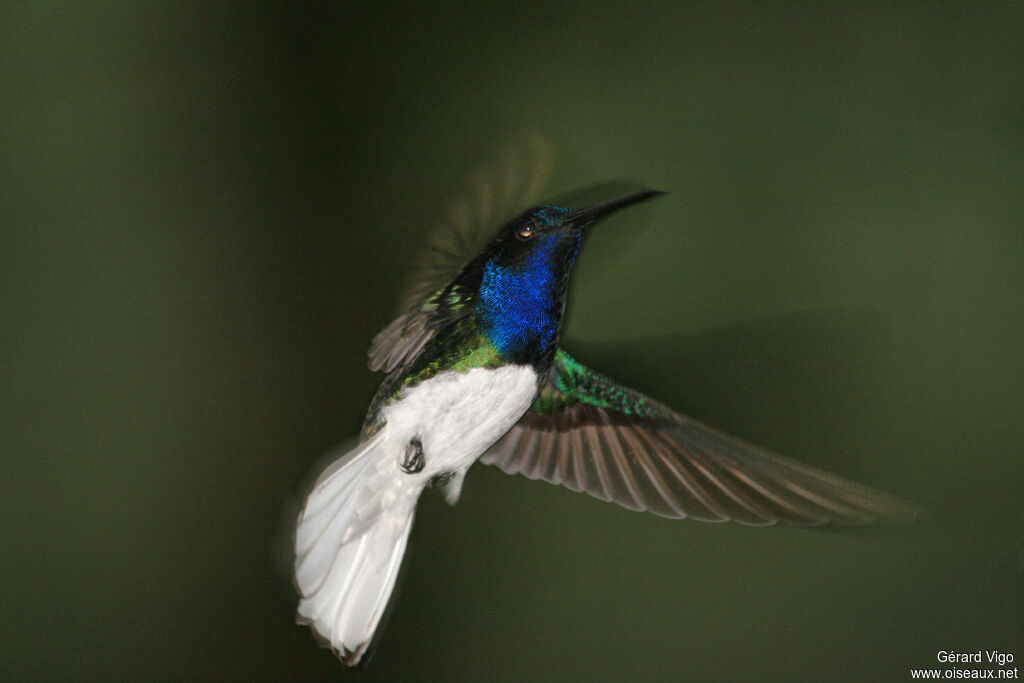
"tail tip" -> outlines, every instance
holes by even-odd
[[[314,639],[320,647],[330,650],[345,666],[355,669],[363,668],[370,658],[366,655],[370,641],[361,642],[351,648],[343,642],[334,642],[322,632],[315,621],[304,615],[301,610],[296,613],[296,623],[301,626],[308,626]]]

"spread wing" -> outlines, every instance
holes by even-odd
[[[706,426],[583,366],[560,349],[549,372],[548,380],[532,409],[480,459],[507,472],[562,485],[635,510],[647,510],[665,517],[720,521],[731,520],[750,525],[765,525],[780,522],[803,525],[909,521],[921,514],[918,508],[893,496],[776,455]]]
[[[451,285],[462,270],[490,241],[502,223],[536,202],[546,181],[548,162],[547,144],[538,136],[532,136],[509,148],[491,168],[480,171],[474,179],[472,192],[453,203],[448,219],[438,230],[417,264],[400,300],[397,317],[374,338],[368,353],[370,370],[389,372],[415,358],[437,329],[467,313],[472,307],[475,293]]]

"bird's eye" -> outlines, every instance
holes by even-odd
[[[517,237],[521,240],[526,240],[530,239],[534,236],[536,231],[534,225],[531,223],[526,223],[519,227],[517,231]]]

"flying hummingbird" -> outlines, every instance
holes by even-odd
[[[452,270],[433,273],[420,283],[402,313],[375,337],[369,350],[369,369],[387,373],[368,410],[357,446],[326,468],[314,485],[299,516],[295,540],[295,577],[300,596],[298,622],[310,625],[348,666],[358,665],[374,635],[395,583],[420,495],[430,483],[442,487],[449,504],[457,502],[467,470],[478,460],[512,473],[557,484],[630,508],[669,517],[759,525],[782,523],[805,525],[911,521],[918,508],[894,497],[782,457],[715,430],[581,364],[558,345],[571,272],[584,238],[607,215],[663,194],[649,189],[586,208],[546,205],[529,208],[503,223],[482,250],[468,254]]]

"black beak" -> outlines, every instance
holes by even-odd
[[[646,190],[623,196],[600,205],[580,210],[578,214],[570,220],[573,225],[581,229],[589,228],[608,215],[621,209],[647,200],[665,194],[662,190]]]

